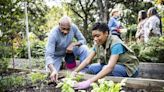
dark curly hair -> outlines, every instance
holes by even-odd
[[[97,30],[101,31],[102,32],[106,32],[106,30],[109,34],[109,29],[107,24],[106,23],[102,23],[99,22],[95,23],[92,27],[92,31]]]

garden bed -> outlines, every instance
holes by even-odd
[[[48,78],[47,72],[43,71],[31,71],[27,69],[26,70],[18,69],[11,69],[10,67],[8,71],[13,72],[12,75],[16,75],[14,76],[19,78],[13,79],[19,83],[11,84],[9,86],[16,85],[12,87],[6,87],[7,89],[3,88],[5,89],[2,91],[9,92],[61,92],[61,88],[56,88],[56,85],[58,84],[50,82]],[[164,80],[157,79],[139,78],[127,78],[126,84],[127,85],[123,87],[123,90],[126,92],[164,92],[164,88],[163,90],[164,84]],[[105,79],[107,80],[111,80],[116,83],[120,83],[122,79],[126,78],[124,77],[118,77],[106,76]],[[65,77],[66,71],[64,70],[60,72],[59,77],[61,79]],[[83,80],[89,79],[90,78],[94,76],[95,75],[85,74],[85,77],[84,75]],[[88,88],[90,89],[85,89],[86,92],[90,92],[92,88]],[[31,78],[28,78],[30,73],[34,74],[29,76],[31,76]],[[11,75],[6,75],[2,77],[5,78],[6,76],[10,76]],[[80,92],[82,91],[76,90],[74,91],[76,92]],[[68,74],[71,71],[67,71]],[[9,83],[11,83],[9,79],[8,82]],[[44,76],[46,77],[41,77]],[[29,80],[30,79],[32,80]]]
[[[3,85],[0,86],[3,87],[0,91],[1,92],[5,91],[6,92],[61,92],[61,88],[56,88],[56,85],[58,84],[50,82],[49,78],[48,77],[48,71],[47,73],[44,69],[42,70],[37,70],[37,68],[33,68],[32,70],[23,68],[22,70],[21,67],[25,62],[27,67],[27,63],[25,59],[22,63],[20,59],[19,61],[14,64],[19,65],[15,69],[11,68],[8,68],[6,72],[2,73],[2,74],[0,77],[1,81],[0,82],[1,85],[3,81]],[[139,77],[135,78],[127,78],[126,84],[127,85],[122,88],[123,92],[164,92],[164,69],[164,64],[162,63],[140,63],[140,70]],[[105,80],[111,80],[116,83],[120,83],[122,79],[126,78],[124,77],[117,77],[107,76],[106,75]],[[60,78],[63,78],[65,75],[66,77],[66,70],[62,70],[59,75],[60,75]],[[83,80],[87,80],[87,79],[92,77],[95,75],[86,74],[85,75],[83,78]],[[89,88],[84,90],[85,92],[89,92],[93,89],[91,88]],[[79,90],[73,90],[76,92],[82,92]],[[34,62],[32,66],[34,67],[35,64]],[[42,66],[43,68],[43,64],[38,66]],[[70,71],[67,72],[70,74]],[[4,80],[7,79],[7,81]]]

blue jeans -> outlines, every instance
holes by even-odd
[[[127,75],[126,68],[124,65],[116,64],[112,71],[113,72],[111,72],[107,75],[112,76],[125,77],[130,77]],[[95,63],[90,65],[89,64],[87,72],[94,74],[96,74],[100,72],[105,65],[106,67],[106,65],[98,63]],[[137,70],[135,74],[134,72],[134,75],[131,77],[136,77],[138,75],[138,71]]]
[[[86,45],[81,45],[80,47],[76,46],[73,48],[73,53],[74,53],[75,57],[79,57],[81,63],[89,55],[89,48]],[[56,70],[59,71],[62,64],[62,61],[65,61],[63,60],[64,56],[54,56],[54,58],[53,58],[53,64]],[[48,68],[46,67],[46,68]],[[47,65],[46,65],[47,66]]]

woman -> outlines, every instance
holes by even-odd
[[[117,9],[113,9],[110,14],[111,17],[110,18],[108,24],[108,26],[112,34],[112,35],[116,35],[120,38],[121,38],[121,34],[120,29],[122,29],[123,28],[120,21],[119,22],[120,17],[121,13],[120,15],[120,10]]]
[[[141,10],[140,12],[139,10],[138,17],[138,22],[137,31],[135,36],[137,40],[137,42],[140,42],[138,43],[142,42],[143,44],[144,40],[144,26],[147,16],[146,11],[145,10]]]
[[[159,19],[158,14],[155,8],[154,7],[150,7],[152,8],[149,8],[147,14],[148,18],[145,24],[145,35],[144,33],[145,37],[145,40],[144,38],[145,42],[149,42],[147,41],[152,37],[160,37],[162,34],[160,26],[162,25],[160,21],[160,17]]]
[[[127,77],[136,77],[138,74],[138,68],[139,62],[133,51],[128,48],[121,40],[118,36],[114,35],[111,35],[111,34],[108,28],[107,24],[103,23],[97,23],[93,26],[92,31],[92,35],[94,39],[95,43],[93,49],[88,57],[72,72],[72,75],[74,75],[88,65],[88,71],[92,73],[93,74],[97,74],[92,78],[91,78],[86,81],[81,82],[75,85],[75,88],[78,89],[84,89],[90,86],[91,83],[98,80],[99,79],[108,75],[114,76]],[[89,65],[95,56],[97,57],[97,63]]]

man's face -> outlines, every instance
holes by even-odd
[[[108,33],[106,32],[102,32],[98,30],[94,30],[93,32],[92,30],[92,35],[95,42],[99,45],[105,44],[107,37],[108,37]]]
[[[70,24],[59,24],[60,31],[65,35],[67,35],[69,33],[70,29]]]

